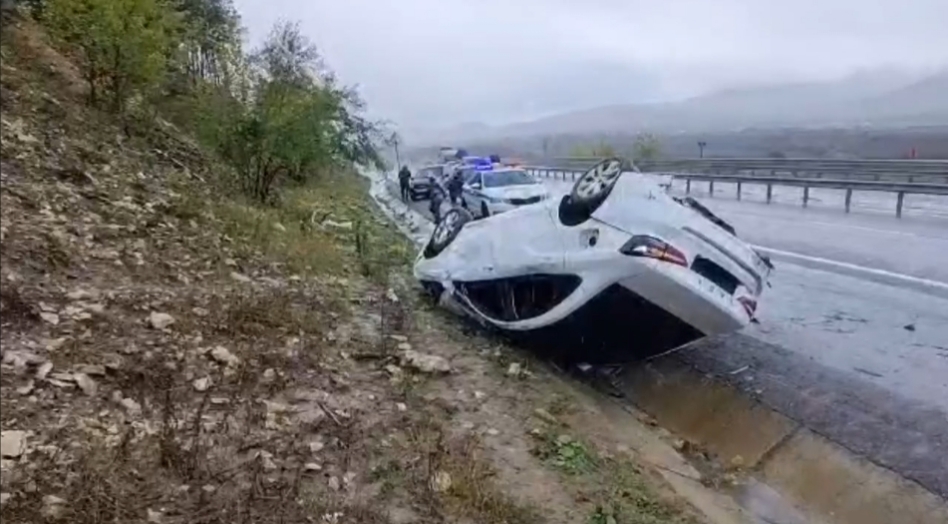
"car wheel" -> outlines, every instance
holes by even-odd
[[[571,192],[562,199],[559,209],[559,214],[562,224],[570,226],[577,225],[588,220],[589,216],[602,204],[611,192],[623,171],[623,163],[621,159],[615,158],[609,158],[598,163],[586,172],[575,182]]]
[[[570,200],[576,205],[582,205],[594,210],[608,196],[622,172],[622,160],[617,158],[609,158],[598,163],[582,175],[575,183],[570,194]]]
[[[481,202],[480,208],[481,218],[486,218],[490,216],[490,211],[488,207],[485,202]]]
[[[432,234],[423,254],[425,258],[432,258],[436,256],[446,248],[457,236],[465,224],[473,219],[471,214],[462,208],[453,208],[446,212]]]

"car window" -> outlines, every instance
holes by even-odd
[[[478,181],[479,172],[475,170],[471,169],[467,169],[462,172],[462,178],[465,184],[472,184],[476,181]]]
[[[431,176],[440,177],[443,169],[441,166],[437,166],[433,167],[428,167],[423,169],[419,172],[419,176],[426,178]]]
[[[529,176],[526,172],[517,170],[509,170],[507,171],[500,171],[484,173],[484,181],[485,187],[500,187],[516,185],[525,185],[538,183],[535,179]]]

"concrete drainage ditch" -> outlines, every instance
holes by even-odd
[[[606,414],[615,409],[615,420],[621,419],[623,401],[652,416],[659,426],[673,434],[681,445],[674,448],[699,471],[708,472],[729,465],[742,472],[741,482],[716,485],[714,491],[727,497],[740,511],[721,510],[723,505],[693,480],[666,466],[668,483],[715,522],[727,523],[743,521],[765,524],[943,524],[948,522],[948,502],[932,490],[931,475],[911,479],[909,458],[879,460],[854,452],[845,435],[826,435],[819,423],[810,424],[813,410],[807,411],[806,391],[795,404],[797,409],[778,409],[714,373],[710,373],[675,352],[640,365],[628,367],[614,384],[624,396],[617,404],[603,396],[600,400]],[[423,215],[397,199],[397,187],[382,174],[365,172],[372,185],[371,194],[382,210],[416,244],[426,241],[433,227]],[[715,347],[715,351],[727,351],[728,347]],[[930,444],[941,448],[939,441]],[[744,516],[735,521],[736,513]]]

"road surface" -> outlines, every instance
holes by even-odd
[[[773,288],[766,291],[759,312],[761,323],[732,336],[706,341],[662,358],[714,375],[854,452],[914,480],[943,497],[948,497],[948,300],[907,286],[884,284],[863,278],[779,262],[773,277]],[[702,202],[734,224],[741,236],[776,247],[909,274],[948,281],[934,260],[904,256],[916,246],[928,256],[948,259],[948,220],[918,225],[888,217],[855,214],[837,221],[820,210],[796,210],[789,207],[701,198]],[[410,204],[413,209],[427,216],[427,200]],[[554,193],[565,193],[571,184],[549,183]],[[827,231],[843,236],[840,242],[814,231]],[[911,234],[925,234],[931,246]],[[904,234],[908,243],[894,242]]]

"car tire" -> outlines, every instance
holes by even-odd
[[[471,214],[463,208],[456,207],[447,211],[441,219],[441,221],[435,228],[423,253],[424,257],[429,259],[434,257],[441,253],[445,248],[449,246],[458,235],[466,223],[470,222],[473,218]]]
[[[486,218],[490,216],[490,211],[488,207],[485,202],[482,201],[480,207],[481,218]]]
[[[608,158],[596,164],[577,179],[570,193],[570,201],[575,205],[582,205],[593,210],[599,206],[610,193],[623,170],[623,161],[618,158]]]
[[[576,180],[570,193],[562,199],[559,208],[559,216],[562,223],[568,226],[574,226],[586,221],[590,216],[607,198],[624,170],[624,162],[618,158],[608,158],[596,164]]]

